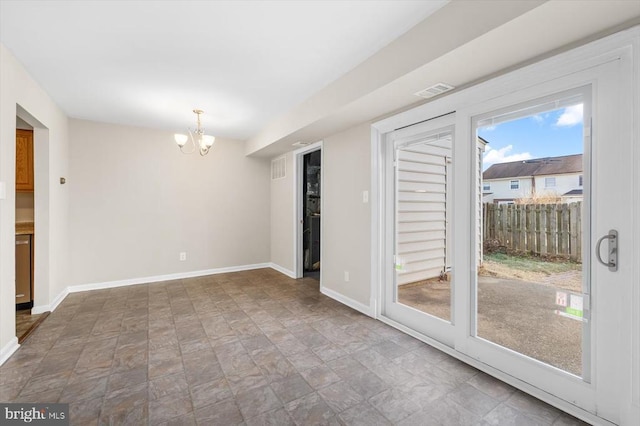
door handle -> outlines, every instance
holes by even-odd
[[[596,248],[596,257],[599,262],[605,266],[607,266],[609,270],[613,272],[617,271],[618,267],[618,232],[615,230],[610,230],[608,234],[603,236],[597,241]],[[601,244],[606,238],[608,241],[608,251],[607,262],[604,262],[601,257]]]

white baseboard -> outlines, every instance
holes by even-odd
[[[69,288],[67,287],[59,294],[55,297],[52,303],[48,305],[43,305],[35,306],[31,309],[32,314],[40,314],[46,312],[51,312],[55,310],[58,306],[66,297],[69,293]]]
[[[320,288],[320,292],[325,295],[335,300],[356,310],[368,316],[375,318],[375,314],[374,311],[371,307],[361,303],[343,295],[325,287],[321,286]]]
[[[19,348],[18,339],[19,338],[15,337],[9,341],[1,350],[0,348],[0,366],[4,364],[15,351]]]
[[[167,281],[205,276],[210,275],[251,270],[271,267],[270,263],[260,263],[262,264],[243,265],[188,272],[184,272],[164,275],[135,278],[123,280],[77,285],[68,287],[69,293],[93,290],[104,289],[141,284]]]
[[[49,311],[54,311],[69,293],[112,288],[126,286],[148,283],[158,282],[212,275],[258,269],[271,267],[270,263],[255,264],[227,267],[213,269],[170,274],[157,276],[153,276],[105,282],[70,286],[66,288],[48,305],[40,305],[32,308],[32,314],[38,314]]]
[[[275,270],[291,278],[295,279],[298,277],[296,277],[294,272],[274,263],[270,263],[269,266],[270,267]]]

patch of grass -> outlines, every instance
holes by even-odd
[[[515,256],[502,253],[491,253],[483,255],[485,260],[495,262],[503,265],[508,268],[528,272],[537,272],[544,273],[549,275],[577,270],[581,270],[581,265],[577,263],[568,261],[549,261],[534,257],[528,256]]]

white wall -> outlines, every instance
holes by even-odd
[[[322,283],[324,288],[337,293],[341,296],[366,306],[370,305],[371,231],[371,215],[370,204],[363,202],[363,191],[369,191],[371,174],[370,139],[370,123],[366,123],[323,139],[323,183],[322,194],[323,200],[322,223]],[[349,271],[349,282],[344,281],[344,271]]]
[[[556,186],[551,188],[545,187],[545,178],[550,176],[536,176],[535,179],[536,193],[541,194],[548,193],[560,196],[574,189],[583,189],[583,186],[579,185],[579,177],[583,173],[571,174],[555,175],[556,181]]]
[[[531,177],[521,177],[519,178],[512,178],[496,180],[483,180],[483,185],[490,184],[490,189],[488,190],[483,189],[483,191],[492,193],[491,200],[502,200],[506,199],[511,200],[521,198],[529,197],[532,189],[531,181]],[[510,184],[511,180],[519,180],[519,189],[515,190],[510,188]]]
[[[67,117],[33,79],[5,46],[0,43],[0,181],[6,184],[7,198],[0,201],[0,361],[13,349],[15,342],[15,200],[15,138],[16,116],[19,115],[34,127],[36,198],[36,269],[35,280],[36,304],[49,304],[57,294],[61,293],[66,285],[68,265],[67,214],[68,201],[66,187],[58,184],[58,177],[67,175],[68,165],[68,129]]]
[[[521,177],[517,178],[511,178],[491,180],[484,180],[484,184],[490,184],[490,190],[487,191],[492,193],[492,200],[498,200],[524,198],[530,197],[532,192],[532,186],[531,177]],[[579,184],[579,177],[583,173],[577,173],[573,174],[567,174],[548,176],[534,176],[535,182],[536,194],[540,196],[546,195],[555,196],[561,196],[567,192],[576,189],[584,189]],[[552,188],[545,187],[545,177],[556,177],[556,186]],[[510,184],[511,180],[519,180],[519,189],[515,190],[510,188]]]
[[[68,285],[91,284],[264,263],[269,261],[270,241],[270,194],[269,161],[245,157],[243,144],[237,141],[217,139],[208,156],[183,155],[175,144],[171,132],[76,120],[70,120],[70,172],[67,185],[70,192],[70,253],[73,265]],[[187,261],[179,261],[179,252],[187,252]]]
[[[294,199],[294,169],[295,165],[293,152],[285,153],[286,169],[285,177],[279,179],[271,180],[270,188],[271,190],[270,211],[271,227],[271,253],[270,257],[271,261],[276,267],[293,275],[294,268],[294,232],[293,225],[295,220],[293,207]],[[283,156],[278,156],[273,159],[280,158]]]

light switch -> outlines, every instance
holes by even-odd
[[[4,182],[0,182],[0,199],[6,199],[6,186]]]
[[[363,203],[368,203],[369,199],[369,194],[367,190],[366,190],[362,192],[362,199]]]

